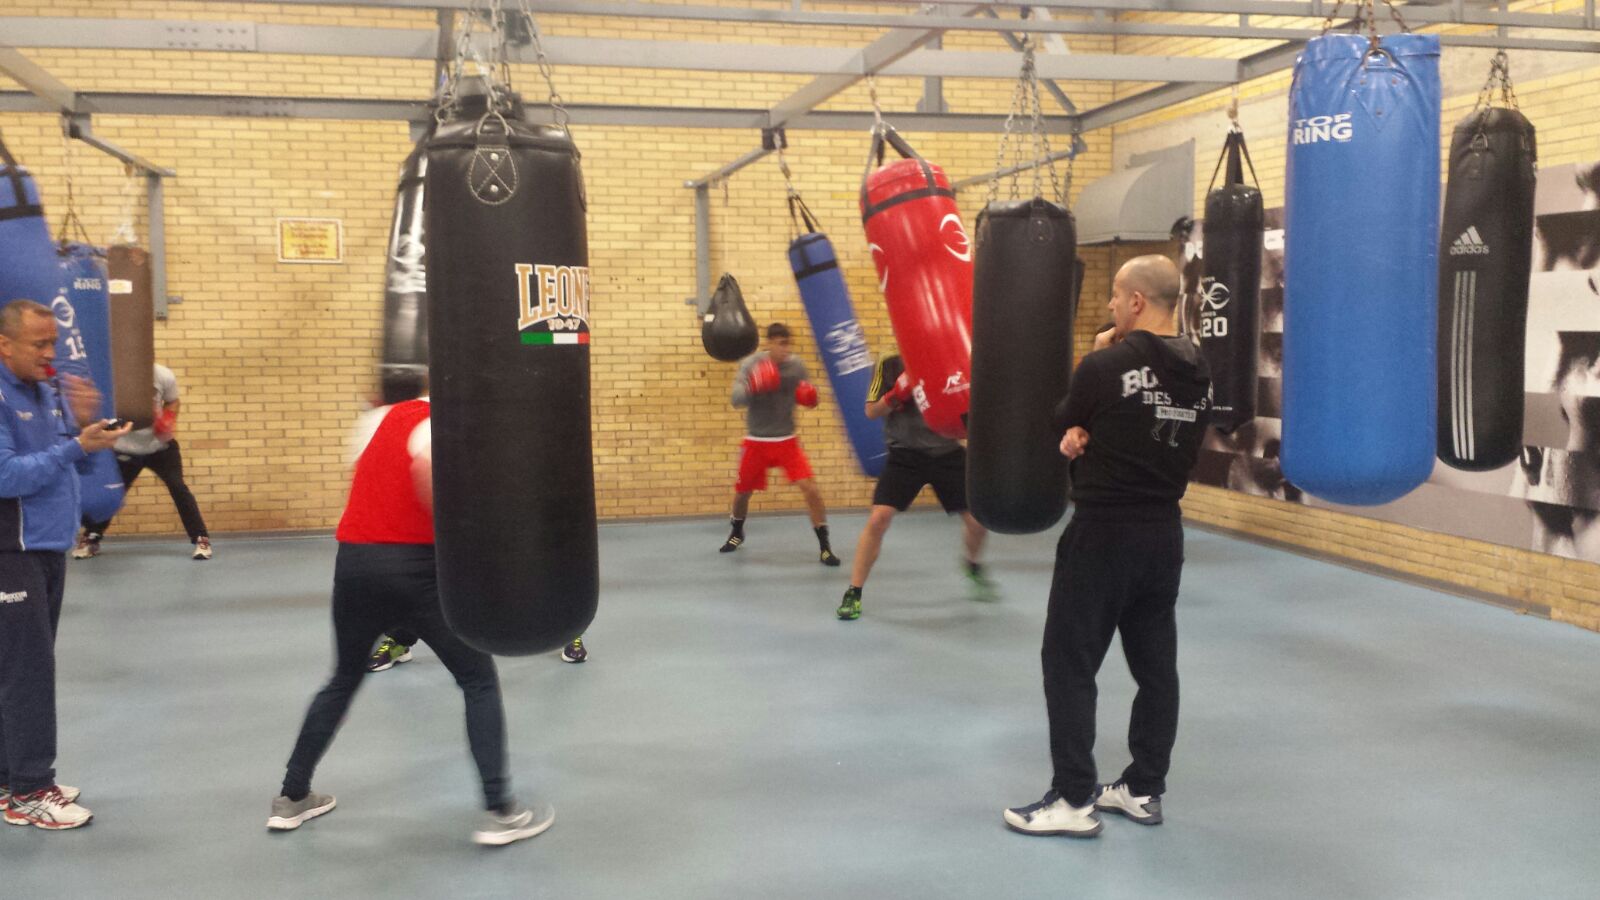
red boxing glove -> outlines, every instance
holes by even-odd
[[[153,426],[153,430],[158,439],[167,440],[173,436],[178,411],[170,409],[164,409],[156,416]]]
[[[809,409],[814,408],[818,405],[819,399],[818,392],[814,385],[807,381],[801,381],[797,386],[795,392],[795,399],[798,404]]]
[[[779,389],[781,381],[781,377],[777,365],[769,358],[765,358],[754,365],[747,376],[749,389],[754,394],[770,393]]]
[[[886,393],[885,397],[893,406],[902,406],[914,396],[914,385],[907,372],[902,372],[896,380],[890,390]]]

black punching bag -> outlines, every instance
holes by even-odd
[[[424,208],[430,329],[436,550],[439,590],[446,620],[464,641],[489,653],[516,655],[552,651],[582,634],[595,614],[598,589],[597,535],[590,423],[589,288],[585,204],[578,152],[567,131],[528,123],[507,112],[458,111],[448,115],[428,141]]]
[[[1198,286],[1195,334],[1212,376],[1213,404],[1209,423],[1222,433],[1230,433],[1255,418],[1258,377],[1259,317],[1259,295],[1264,229],[1263,197],[1258,187],[1244,183],[1244,163],[1249,160],[1243,133],[1235,129],[1228,134],[1218,168],[1227,163],[1224,183],[1208,192],[1205,205],[1202,246],[1203,275]]]
[[[403,163],[397,190],[386,265],[382,370],[385,376],[424,373],[428,366],[428,322],[423,203],[427,158],[427,139],[425,135]]]
[[[1528,307],[1536,159],[1535,129],[1518,110],[1486,107],[1475,111],[1456,126],[1452,136],[1439,251],[1438,392],[1437,458],[1462,470],[1483,471],[1506,465],[1518,457],[1522,443],[1526,323]]]
[[[754,352],[759,346],[758,328],[745,303],[737,281],[731,274],[725,272],[710,300],[710,306],[703,318],[701,335],[703,344],[708,354],[719,361],[736,362]]]
[[[1068,462],[1059,452],[1060,435],[1052,428],[1053,406],[1066,393],[1072,368],[1074,311],[1078,280],[1075,221],[1063,206],[1037,198],[989,204],[979,216],[974,270],[970,407],[967,418],[968,450],[968,501],[974,517],[990,531],[1008,534],[1034,533],[1052,527],[1065,511],[1068,484]]]

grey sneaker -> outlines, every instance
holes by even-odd
[[[273,799],[271,814],[267,823],[269,830],[283,831],[296,829],[306,821],[331,811],[337,804],[334,796],[311,792],[299,801],[293,801],[286,796],[280,795]]]
[[[555,816],[553,807],[546,803],[537,804],[531,809],[513,800],[509,812],[503,814],[492,810],[487,812],[482,826],[474,832],[472,838],[475,843],[488,846],[501,846],[540,835],[552,825]]]
[[[1114,783],[1100,785],[1093,804],[1097,810],[1116,812],[1137,823],[1147,825],[1160,825],[1163,820],[1160,794],[1140,796],[1132,794],[1125,782],[1119,781]]]

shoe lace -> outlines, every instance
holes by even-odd
[[[66,806],[67,802],[58,785],[51,785],[50,787],[25,795],[13,794],[13,802],[17,804],[40,804],[52,806]]]

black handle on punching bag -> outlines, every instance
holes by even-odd
[[[875,166],[881,167],[884,163],[886,147],[892,147],[904,159],[916,160],[924,177],[927,191],[954,196],[949,190],[939,188],[931,166],[890,126],[885,125],[874,130],[869,148],[867,165],[864,171],[860,193],[860,205],[863,211],[863,222],[876,211],[868,203],[868,180]]]

